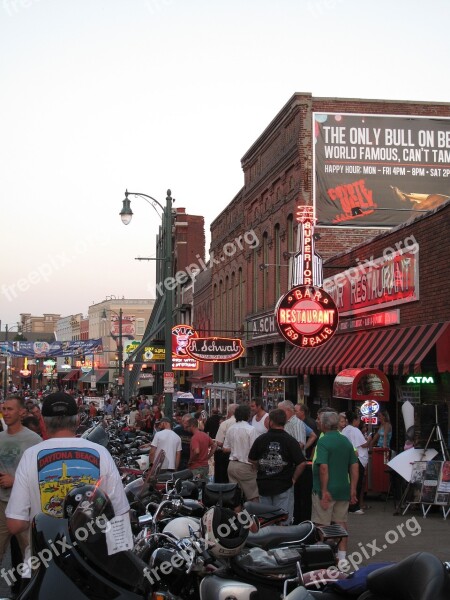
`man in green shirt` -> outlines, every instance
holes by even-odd
[[[347,529],[347,521],[349,502],[356,503],[356,486],[358,478],[358,460],[354,449],[349,440],[338,431],[339,415],[332,411],[320,413],[320,425],[323,435],[318,440],[313,468],[312,521],[317,525],[322,526],[329,525],[333,522]],[[347,543],[348,538],[343,538],[339,544],[338,553],[338,560],[346,559]]]

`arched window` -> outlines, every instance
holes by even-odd
[[[263,277],[262,286],[262,307],[264,311],[267,308],[268,304],[268,282],[269,268],[271,268],[269,265],[270,261],[269,256],[268,235],[265,231],[263,235],[263,240],[262,255],[264,267],[262,273]]]
[[[275,290],[274,288],[275,296],[275,303],[281,295],[281,250],[280,229],[280,225],[276,224],[274,228],[274,247],[275,277]]]
[[[290,214],[287,219],[287,251],[290,252],[294,252],[295,248],[294,231],[294,223],[293,216],[294,215]]]
[[[259,270],[258,257],[258,253],[257,249],[253,249],[253,287],[252,308],[252,312],[256,313],[258,309],[258,276],[260,272]]]

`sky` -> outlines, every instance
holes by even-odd
[[[450,101],[450,80],[448,76],[450,4],[447,0],[370,0],[18,0],[0,0],[0,195],[1,207],[0,310],[1,330],[18,322],[20,313],[87,314],[89,306],[111,296],[130,298],[155,298],[154,263],[134,258],[155,256],[155,238],[161,221],[155,210],[141,198],[132,199],[133,220],[125,228],[119,217],[125,190],[147,194],[164,204],[167,188],[171,188],[176,207],[184,207],[189,214],[204,215],[208,245],[210,225],[244,185],[240,159],[295,92],[308,92],[316,96],[375,98],[445,102]]]

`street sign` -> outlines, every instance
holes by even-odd
[[[118,384],[119,386],[123,386],[124,384],[124,378],[125,377],[122,376],[118,377]]]
[[[164,393],[174,393],[174,373],[172,372],[164,372]]]
[[[90,378],[90,387],[91,389],[95,389],[96,388],[96,384],[97,380],[96,375],[91,375]]]

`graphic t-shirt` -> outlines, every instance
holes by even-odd
[[[0,472],[14,476],[18,465],[23,454],[26,449],[42,441],[39,435],[25,427],[23,427],[20,431],[15,434],[10,434],[6,431],[0,432]],[[8,502],[12,488],[0,488],[0,500],[4,502]]]
[[[260,495],[265,496],[270,496],[277,495],[286,491],[292,486],[292,477],[296,466],[305,461],[304,456],[297,441],[293,437],[283,430],[279,429],[270,429],[268,432],[257,437],[251,448],[248,456],[250,460],[258,461],[258,467],[257,482]]]
[[[118,471],[109,453],[104,447],[81,438],[53,438],[40,443],[25,451],[16,471],[15,481],[6,511],[6,517],[22,520],[30,520],[40,512],[56,517],[63,517],[63,502],[67,493],[79,484],[99,484],[102,490],[109,496],[116,516],[123,514],[129,510],[129,506]]]

